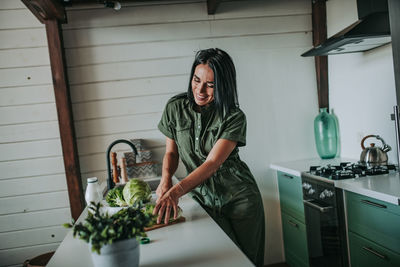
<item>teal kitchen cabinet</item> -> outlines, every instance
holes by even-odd
[[[286,261],[292,267],[304,267],[309,266],[305,222],[303,201],[301,179],[300,177],[278,171],[277,173],[282,220],[283,237]]]
[[[400,266],[400,206],[385,202],[372,198],[346,191],[347,218],[348,220],[348,232],[350,251],[350,256],[352,267],[395,266]]]

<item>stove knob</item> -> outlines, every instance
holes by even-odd
[[[315,193],[315,190],[311,188],[308,190],[308,195],[311,195]]]
[[[331,197],[335,194],[330,190],[326,190],[328,189],[324,190],[325,192],[326,197]]]
[[[311,184],[304,182],[302,185],[303,189],[307,190],[311,188]]]
[[[325,189],[320,195],[319,197],[322,199],[325,199],[327,196],[328,198],[333,196],[333,192],[329,190]]]

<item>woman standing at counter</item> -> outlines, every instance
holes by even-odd
[[[239,108],[236,87],[236,71],[232,60],[227,53],[219,49],[207,49],[197,52],[191,71],[191,78],[187,93],[178,95],[170,99],[167,104],[158,127],[161,132],[166,136],[166,152],[164,156],[161,183],[157,189],[158,201],[153,213],[158,215],[158,224],[165,217],[164,223],[168,222],[172,209],[176,218],[179,197],[189,192],[201,205],[256,266],[263,266],[264,260],[264,216],[262,200],[254,178],[246,164],[239,157],[237,148],[246,144],[246,119],[244,114]],[[172,186],[171,178],[177,169],[179,156],[190,174],[177,184]]]

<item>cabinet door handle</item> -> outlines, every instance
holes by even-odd
[[[288,223],[294,227],[298,228],[298,224],[297,224],[294,222],[290,220],[288,220]]]
[[[312,200],[303,200],[303,203],[306,205],[318,210],[322,213],[328,212],[331,209],[335,207],[331,206],[323,207],[317,204],[313,203],[312,204]]]
[[[362,203],[373,206],[380,208],[382,208],[386,209],[388,207],[385,205],[377,203],[367,200],[361,200]]]
[[[381,254],[371,248],[363,246],[362,249],[363,249],[369,252],[382,259],[386,260],[388,259],[387,256]]]
[[[287,174],[283,174],[284,177],[291,179],[293,179],[293,177]]]

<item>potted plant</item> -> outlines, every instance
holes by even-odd
[[[139,203],[132,206],[125,208],[110,216],[108,213],[101,212],[101,204],[92,202],[88,209],[88,215],[84,223],[81,222],[75,225],[69,224],[63,225],[68,228],[73,228],[73,237],[77,236],[86,242],[90,244],[91,253],[94,266],[99,267],[130,266],[139,266],[139,239],[147,236],[143,228],[150,226],[154,223],[155,216],[145,211]]]

